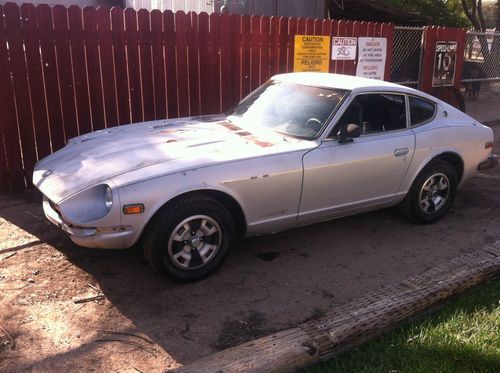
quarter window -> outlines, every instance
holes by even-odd
[[[410,109],[410,113],[411,125],[414,126],[424,123],[431,119],[434,115],[436,109],[434,104],[426,100],[421,99],[414,97],[409,98]]]

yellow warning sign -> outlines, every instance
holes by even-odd
[[[320,72],[329,72],[330,36],[299,35],[295,35],[294,56],[294,72],[303,72],[307,71]]]

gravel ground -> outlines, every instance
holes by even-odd
[[[461,190],[451,211],[442,221],[430,226],[415,225],[403,219],[392,208],[314,225],[277,234],[243,240],[222,268],[212,277],[193,284],[176,284],[153,272],[137,249],[122,251],[102,251],[77,248],[65,235],[46,220],[41,209],[41,196],[35,191],[0,194],[0,325],[7,334],[0,329],[0,370],[4,372],[88,371],[125,372],[158,372],[184,364],[214,351],[293,325],[390,283],[396,282],[500,239],[500,227],[495,220],[500,211],[500,168],[481,173]],[[81,303],[74,300],[96,296],[97,300]],[[500,139],[500,125],[496,125],[496,138]],[[15,342],[11,349],[10,337]],[[495,148],[500,149],[498,140]]]

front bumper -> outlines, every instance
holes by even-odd
[[[493,154],[490,154],[490,155],[487,160],[486,160],[482,162],[478,165],[478,170],[483,170],[493,168],[497,166],[499,162],[498,156]]]
[[[70,224],[64,221],[59,212],[52,207],[50,202],[44,195],[43,204],[43,210],[48,220],[68,234],[71,240],[76,244],[83,247],[91,248],[114,249],[122,249],[131,247],[135,240],[133,228],[124,226],[110,227],[78,227]]]

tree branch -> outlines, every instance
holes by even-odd
[[[464,11],[467,17],[471,22],[475,30],[481,31],[481,26],[476,18],[475,13],[476,13],[474,9],[476,8],[476,0],[472,0],[473,7],[473,11],[471,11],[471,10],[467,4],[466,0],[461,0],[461,4]]]
[[[479,21],[481,29],[482,32],[486,31],[486,26],[483,14],[482,5],[482,0],[478,0],[477,10],[478,10]]]

